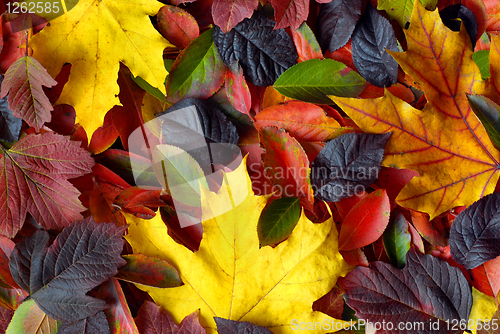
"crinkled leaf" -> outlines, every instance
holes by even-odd
[[[366,246],[376,241],[383,233],[389,221],[390,211],[390,202],[385,189],[379,189],[365,197],[352,208],[343,220],[339,234],[339,250],[344,251],[349,251]]]
[[[261,216],[260,216],[257,229],[261,246],[274,245],[286,239],[291,233],[298,222],[301,213],[300,200],[296,197],[292,197],[290,198],[279,198],[274,201],[262,211]]]
[[[134,255],[124,255],[123,257],[127,263],[118,270],[118,273],[115,277],[119,279],[134,283],[162,288],[173,287],[182,285],[182,283],[178,273],[169,263],[161,259],[153,257],[149,257],[141,254],[136,254]]]
[[[307,102],[323,104],[331,104],[331,100],[326,96],[331,95],[346,97],[356,97],[363,91],[366,85],[366,81],[357,73],[344,65],[344,64],[331,59],[326,59],[322,60],[316,59],[312,59],[295,65],[283,73],[274,84],[274,88],[281,94],[291,98]]]
[[[211,165],[215,164],[228,164],[234,160],[235,156],[239,154],[239,150],[236,145],[239,138],[237,130],[233,123],[214,105],[207,101],[198,99],[190,98],[177,103],[172,106],[162,113],[157,115],[162,122],[162,143],[176,146],[190,154],[202,167],[206,174],[212,173],[217,169]]]
[[[40,131],[41,127],[47,122],[51,121],[51,112],[54,109],[44,92],[42,86],[51,87],[58,83],[49,75],[44,67],[34,58],[29,56],[25,56],[17,60],[8,68],[1,86],[0,97],[4,97],[8,94],[8,102],[12,109],[14,116],[21,118],[29,125],[34,127],[36,131]]]
[[[164,334],[206,334],[205,330],[198,321],[199,311],[196,311],[183,319],[179,325],[176,324],[168,312],[154,303],[147,301],[145,301],[142,305],[135,320],[139,329],[141,334],[155,334],[159,333]]]
[[[444,25],[454,31],[460,31],[461,24],[463,23],[472,43],[472,48],[474,49],[476,43],[478,32],[478,25],[475,17],[473,12],[465,6],[460,4],[455,4],[447,7],[440,11],[440,16]]]
[[[318,41],[324,53],[328,50],[332,52],[340,48],[346,44],[351,37],[361,14],[363,7],[363,0],[332,0],[332,1],[323,5],[319,13],[317,21],[317,33]]]
[[[271,0],[271,3],[274,9],[274,14],[276,22],[275,29],[280,29],[288,27],[295,31],[307,18],[309,13],[309,0]]]
[[[295,64],[298,56],[293,41],[283,29],[273,30],[275,22],[261,14],[256,12],[250,19],[245,19],[226,34],[217,26],[213,29],[213,39],[221,57],[226,66],[230,66],[234,61],[238,61],[242,67],[245,74],[252,83],[258,86],[268,86],[274,84],[277,78],[290,67]]]
[[[178,269],[184,283],[181,287],[162,289],[139,286],[147,291],[160,306],[170,312],[175,321],[179,322],[196,309],[200,308],[200,322],[209,333],[216,333],[214,316],[240,321],[248,321],[260,326],[265,326],[275,333],[291,333],[291,319],[306,321],[329,321],[340,326],[346,324],[318,312],[312,312],[311,304],[332,289],[338,277],[350,269],[337,250],[337,234],[335,224],[331,218],[320,224],[312,224],[303,213],[290,237],[275,248],[267,247],[260,248],[257,227],[258,220],[267,200],[267,196],[254,196],[251,181],[246,171],[246,160],[236,170],[224,175],[224,184],[216,194],[204,189],[202,195],[204,214],[216,209],[221,215],[203,221],[203,236],[198,251],[194,252],[179,244],[169,237],[167,228],[158,216],[147,222],[130,216],[127,220],[130,224],[127,239],[136,253],[168,259],[171,264]],[[321,331],[310,331],[315,334]]]
[[[78,199],[79,191],[69,183],[68,179],[77,177],[90,172],[94,162],[89,153],[79,147],[80,143],[71,141],[66,137],[52,133],[45,133],[38,135],[32,134],[25,136],[8,150],[0,149],[0,234],[10,237],[14,236],[23,224],[28,211],[37,222],[47,229],[51,228],[60,230],[75,220],[81,218],[80,211],[85,210]]]
[[[231,30],[244,19],[251,17],[255,9],[257,9],[259,2],[258,0],[214,0],[212,6],[212,10],[213,20],[216,25],[221,29],[223,33],[227,33]]]
[[[329,141],[326,145],[320,152],[312,164],[311,171],[311,181],[316,197],[328,202],[335,202],[354,195],[358,191],[362,191],[377,179],[384,153],[384,148],[390,136],[389,132],[382,135],[349,133]]]
[[[71,224],[59,234],[52,245],[47,250],[48,232],[41,230],[16,245],[11,257],[10,268],[16,282],[26,288],[41,309],[52,318],[62,321],[76,321],[93,315],[106,307],[106,302],[86,295],[85,293],[117,273],[117,268],[126,263],[120,256],[124,242],[122,235],[126,227],[117,227],[113,224],[96,224],[91,217],[85,220]]]
[[[210,29],[191,42],[176,60],[167,79],[167,100],[171,103],[175,103],[187,98],[197,98],[206,99],[215,93],[223,83],[226,69],[221,60],[213,41],[212,34],[212,30]]]
[[[63,322],[57,334],[97,334],[95,333],[104,334],[110,334],[110,328],[104,312],[101,311],[94,315],[76,322]]]
[[[414,178],[405,186],[396,199],[398,204],[417,211],[429,213],[431,219],[456,206],[469,205],[483,196],[493,192],[499,176],[498,169],[500,154],[493,146],[484,128],[470,108],[466,94],[484,94],[485,88],[478,69],[472,60],[472,49],[467,35],[464,29],[459,33],[450,31],[441,22],[437,11],[429,12],[416,0],[410,27],[406,32],[409,49],[403,53],[392,53],[404,69],[423,89],[427,102],[423,110],[417,110],[386,91],[385,96],[379,99],[357,101],[353,99],[332,98],[363,130],[375,133],[393,132],[392,138],[388,142],[383,164],[390,167],[414,169],[420,176]]]
[[[12,110],[10,110],[7,97],[0,99],[0,140],[5,142],[11,143],[18,140],[21,127],[22,123],[22,119],[14,116]],[[4,77],[0,75],[0,86],[3,82]]]
[[[188,44],[199,36],[199,27],[197,22],[193,16],[183,9],[175,6],[165,5],[159,11],[157,15],[158,25],[158,29],[167,40],[180,48],[185,48]]]
[[[390,19],[396,20],[402,28],[405,28],[407,24],[410,20],[414,6],[414,0],[378,0],[377,5],[377,10],[385,10]],[[423,5],[427,8],[431,9],[435,9],[437,4],[438,0],[420,0]]]
[[[66,62],[72,64],[68,82],[65,84],[57,103],[73,105],[76,112],[76,121],[85,129],[89,143],[95,130],[103,125],[105,114],[115,105],[119,105],[117,77],[121,63],[128,67],[134,76],[139,76],[164,93],[165,89],[164,83],[167,72],[165,68],[162,55],[165,48],[171,46],[151,24],[150,15],[156,15],[163,4],[154,0],[144,0],[139,3],[122,0],[115,1],[107,0],[96,2],[92,0],[79,0],[76,6],[70,11],[54,20],[39,33],[32,37],[28,45],[33,48],[33,55],[47,70],[54,78]]]
[[[470,286],[460,270],[451,266],[443,260],[438,259],[430,255],[423,255],[411,250],[407,255],[405,268],[401,270],[395,268],[389,264],[378,261],[371,263],[370,267],[357,267],[339,282],[341,286],[345,291],[347,304],[356,311],[356,316],[371,322],[389,322],[394,324],[393,330],[387,331],[387,333],[401,333],[397,329],[398,323],[418,322],[418,326],[403,332],[408,333],[426,333],[433,332],[431,325],[436,326],[439,333],[463,333],[459,328],[453,332],[451,324],[448,331],[446,321],[460,322],[468,320],[472,304],[472,295]]]
[[[258,129],[264,127],[274,126],[278,128],[283,128],[291,135],[296,138],[308,141],[327,141],[337,136],[342,132],[340,124],[334,119],[325,115],[323,109],[313,104],[297,101],[292,101],[285,104],[276,105],[265,109],[255,116],[255,125]]]
[[[410,248],[411,240],[411,235],[409,229],[408,223],[402,213],[395,209],[391,214],[389,223],[383,235],[383,240],[384,248],[390,261],[396,268],[401,269],[406,265],[406,255]]]
[[[397,43],[393,29],[388,20],[385,18],[368,3],[366,9],[352,36],[352,56],[354,65],[363,78],[373,85],[380,87],[387,87],[397,82],[398,68],[398,63],[386,50],[397,52],[398,50]]]
[[[472,269],[482,264],[487,261],[495,258],[500,255],[500,244],[498,241],[500,238],[500,194],[495,193],[484,197],[470,206],[459,214],[455,219],[450,230],[450,249],[453,259],[468,269]]]
[[[54,334],[59,333],[58,329],[60,328],[61,322],[57,321],[44,313],[37,305],[34,300],[27,300],[20,305],[16,310],[6,330],[5,334]]]
[[[272,334],[272,332],[266,328],[259,326],[249,322],[243,321],[236,321],[222,318],[218,317],[213,317],[217,325],[217,333],[222,334]]]
[[[476,51],[472,56],[472,58],[477,65],[481,73],[481,76],[483,80],[487,79],[491,76],[489,68],[489,55],[490,51],[488,50],[479,50],[481,51]]]
[[[469,104],[470,106],[485,128],[490,138],[492,143],[496,148],[500,150],[500,106],[486,97],[477,95],[468,95]]]

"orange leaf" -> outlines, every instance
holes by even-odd
[[[165,5],[159,11],[157,15],[158,23],[158,29],[166,39],[175,45],[181,48],[185,48],[190,42],[199,36],[199,27],[197,22],[193,16],[184,10],[175,6]]]
[[[482,94],[485,89],[479,70],[472,59],[472,49],[468,35],[464,29],[460,32],[452,32],[443,25],[437,11],[429,12],[421,4],[416,0],[410,27],[407,31],[408,51],[403,53],[391,53],[401,66],[423,89],[428,102],[422,111],[418,110],[386,91],[384,97],[372,100],[361,100],[331,97],[364,131],[378,133],[393,132],[385,148],[384,166],[413,169],[419,172],[420,177],[415,177],[402,189],[396,200],[401,206],[429,213],[431,219],[455,206],[468,205],[494,190],[499,176],[498,172],[500,154],[493,146],[484,128],[469,107],[466,94]]]
[[[386,228],[389,221],[390,209],[390,203],[385,189],[379,189],[367,196],[352,208],[346,216],[341,228],[339,238],[339,250],[344,251],[350,251],[370,244],[378,239]]]

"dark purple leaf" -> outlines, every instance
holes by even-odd
[[[354,195],[357,193],[362,192],[378,178],[378,174],[383,157],[385,145],[390,136],[390,133],[380,134],[365,134],[349,133],[336,138],[328,142],[315,159],[312,164],[311,173],[311,183],[316,197],[327,202],[335,202]]]
[[[229,67],[234,61],[238,61],[244,71],[245,76],[254,84],[258,86],[267,86],[272,85],[283,72],[296,63],[298,55],[292,39],[283,29],[278,29],[274,30],[275,22],[261,14],[255,13],[252,18],[243,20],[226,34],[218,26],[214,26],[213,39],[224,63]]]
[[[97,334],[95,333],[104,334],[109,334],[110,330],[108,322],[104,313],[101,311],[94,315],[76,322],[64,322],[59,329],[58,334]]]
[[[14,311],[11,310],[0,306],[0,334],[4,334],[5,333],[8,326],[11,321],[12,317],[13,317]]]
[[[346,44],[350,38],[360,17],[363,6],[363,0],[334,0],[329,3],[323,4],[319,13],[317,21],[317,35],[318,41],[323,51],[329,50],[333,52]]]
[[[116,274],[118,268],[126,263],[120,256],[124,242],[122,235],[126,227],[117,227],[113,224],[96,224],[91,216],[85,220],[73,223],[62,231],[54,241],[51,247],[47,248],[49,237],[47,231],[38,231],[31,236],[18,243],[12,252],[10,264],[11,272],[16,282],[30,293],[31,297],[46,314],[59,321],[77,321],[93,315],[106,307],[106,303],[101,300],[85,295],[90,290]]]
[[[455,4],[446,7],[442,10],[439,13],[444,25],[445,25],[450,29],[454,31],[460,31],[461,23],[463,22],[465,26],[467,32],[471,40],[473,48],[475,47],[477,38],[478,30],[478,26],[477,21],[473,12],[465,6],[460,4]]]
[[[366,10],[353,33],[352,38],[352,54],[353,62],[360,75],[373,85],[380,87],[387,87],[397,82],[398,68],[398,64],[392,56],[387,53],[386,49],[392,51],[398,52],[397,43],[392,26],[387,19],[383,17],[380,13],[369,4],[367,4]]]
[[[235,321],[217,317],[214,317],[217,327],[217,332],[220,334],[272,334],[272,332],[266,328],[244,321]]]
[[[9,105],[7,100],[8,96],[7,96],[0,100],[0,139],[9,143],[19,140],[19,135],[22,123],[22,119],[14,116],[12,111],[10,110]],[[0,75],[0,86],[3,80],[3,76]]]
[[[167,311],[158,307],[155,303],[145,301],[141,307],[135,320],[138,329],[141,334],[206,334],[205,329],[200,324],[198,320],[198,312],[195,312],[187,316],[181,321],[180,325],[177,325]]]
[[[162,143],[179,147],[190,154],[200,164],[206,175],[213,173],[216,169],[213,164],[229,165],[235,158],[240,155],[240,151],[237,145],[239,137],[236,126],[214,105],[208,101],[194,98],[190,98],[181,101],[175,104],[162,113],[157,115],[162,122]]]
[[[455,219],[450,229],[450,251],[454,260],[468,269],[472,269],[482,264],[487,261],[500,256],[500,194],[495,193],[485,197],[474,203],[458,215]]]
[[[378,261],[371,263],[370,268],[364,267],[357,267],[340,281],[340,286],[345,290],[347,304],[356,311],[356,316],[369,322],[391,324],[384,333],[462,333],[463,329],[453,328],[452,323],[463,321],[467,322],[472,305],[472,293],[469,284],[460,269],[451,266],[443,260],[434,257],[430,255],[423,255],[412,250],[407,255],[405,268],[400,270],[386,263]],[[411,329],[404,327],[410,322]]]

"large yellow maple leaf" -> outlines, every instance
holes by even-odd
[[[57,104],[70,104],[76,109],[76,120],[86,131],[89,142],[94,131],[102,125],[106,112],[116,105],[121,105],[118,98],[119,88],[117,83],[120,61],[129,68],[134,76],[140,76],[153,86],[165,93],[164,81],[168,73],[164,67],[163,58],[164,47],[173,46],[155,30],[150,21],[149,15],[155,15],[164,4],[154,0],[80,0],[76,6],[66,14],[55,19],[38,34],[32,37],[29,44],[34,50],[33,55],[48,71],[54,77],[58,74],[65,63],[72,63],[71,73]]]
[[[386,90],[385,95],[379,99],[368,100],[331,97],[365,132],[378,133],[393,132],[387,144],[383,162],[384,166],[413,169],[419,172],[420,176],[412,179],[403,189],[396,199],[399,204],[405,207],[428,213],[431,219],[443,212],[456,206],[469,205],[483,196],[493,192],[499,176],[500,154],[493,146],[484,128],[469,106],[466,94],[484,94],[486,89],[478,68],[472,59],[472,49],[470,39],[464,28],[459,32],[453,32],[444,26],[437,11],[428,11],[416,0],[409,30],[405,32],[408,44],[408,51],[401,53],[391,53],[405,71],[422,87],[428,102],[422,111],[415,109]]]
[[[203,222],[203,237],[199,250],[194,253],[176,242],[168,235],[167,228],[158,215],[148,222],[130,215],[126,217],[130,225],[127,239],[136,253],[157,257],[166,260],[178,269],[184,285],[179,287],[164,289],[138,286],[150,294],[156,303],[170,312],[178,323],[186,316],[200,308],[200,323],[211,333],[216,333],[214,316],[233,320],[248,321],[258,325],[267,327],[275,333],[322,333],[331,332],[333,327],[339,329],[347,323],[312,310],[312,303],[333,288],[339,276],[343,276],[351,269],[338,252],[338,234],[332,218],[321,224],[314,224],[302,214],[298,223],[289,238],[274,249],[268,246],[260,248],[256,225],[267,200],[267,196],[254,196],[244,162],[235,171],[225,174],[225,182],[217,194],[202,188],[202,211],[218,212],[227,202],[228,194],[235,198],[245,198],[239,205],[221,215]],[[313,330],[300,330],[299,327],[307,328],[307,324],[322,323]]]

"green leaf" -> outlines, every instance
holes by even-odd
[[[140,87],[158,99],[164,102],[168,102],[167,101],[163,93],[157,88],[152,86],[146,81],[142,78],[138,76],[139,77],[133,77],[135,76],[131,75],[133,81]]]
[[[377,6],[377,10],[385,10],[391,20],[394,19],[399,23],[402,28],[405,28],[411,17],[414,5],[414,0],[379,0]],[[438,0],[421,0],[421,2],[427,9],[432,10],[436,8]]]
[[[390,218],[389,223],[383,235],[383,242],[385,250],[392,264],[399,269],[402,269],[406,263],[406,255],[410,247],[411,237],[408,226],[408,223],[402,214],[398,211],[394,211]]]
[[[190,43],[177,58],[167,79],[167,100],[171,103],[176,103],[183,99],[192,97],[195,98],[206,99],[215,93],[223,85],[226,67],[222,61],[213,41],[212,34],[212,28],[204,33]]]
[[[300,217],[300,199],[296,197],[291,198],[281,198],[274,201],[262,211],[258,224],[258,233],[261,246],[272,245],[276,244],[286,239],[294,229]]]
[[[473,53],[472,58],[479,68],[481,75],[482,79],[485,80],[491,76],[489,69],[489,55],[490,51],[488,50],[483,50]]]
[[[61,322],[51,318],[47,315],[38,307],[33,299],[31,299],[24,302],[17,308],[11,321],[5,333],[8,334],[17,334],[21,333],[26,334],[54,334],[58,332]]]
[[[500,106],[486,97],[477,95],[467,95],[469,102],[470,106],[485,128],[493,144],[496,148],[500,150]]]
[[[331,59],[326,59],[322,60],[316,59],[312,59],[293,66],[283,73],[275,82],[274,87],[278,92],[285,96],[306,102],[325,104],[333,104],[327,95],[333,95],[343,97],[356,97],[363,91],[366,85],[366,81],[357,73],[344,65],[344,64]]]

